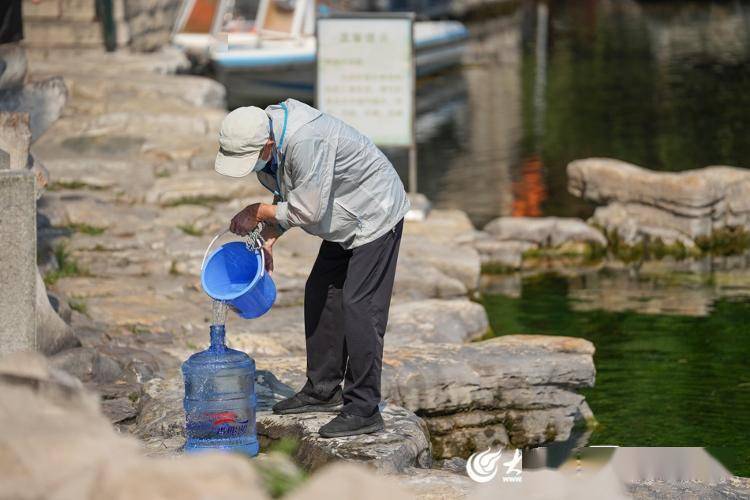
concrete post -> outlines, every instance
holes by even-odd
[[[0,284],[0,355],[21,350],[37,349],[36,329],[36,283],[37,277],[36,254],[36,204],[34,174],[25,170],[0,170]]]

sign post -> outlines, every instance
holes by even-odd
[[[316,106],[322,111],[341,119],[371,138],[379,146],[409,148],[409,192],[417,193],[417,157],[415,131],[415,86],[416,78],[413,33],[414,13],[358,13],[318,18],[317,37]]]

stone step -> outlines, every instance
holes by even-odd
[[[62,48],[95,48],[102,47],[104,43],[101,25],[97,22],[85,21],[33,20],[27,20],[24,27],[26,46],[34,48],[45,48],[49,47]],[[129,38],[129,27],[123,22],[116,22],[117,47],[122,47],[128,44]]]
[[[76,21],[95,21],[97,17],[96,12],[96,0],[45,0],[35,4],[32,0],[23,0],[23,16],[25,22],[39,20],[43,20],[58,19]],[[113,14],[115,20],[124,20],[125,16],[124,0],[113,0]]]

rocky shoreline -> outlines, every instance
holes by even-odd
[[[670,262],[674,268],[684,267],[684,261],[700,267],[702,261],[720,267],[728,257],[744,258],[750,250],[750,223],[746,192],[750,183],[750,174],[746,169],[724,166],[713,166],[677,173],[652,171],[619,160],[604,158],[588,158],[571,162],[567,167],[568,189],[571,194],[601,205],[587,221],[573,218],[545,217],[541,218],[501,217],[492,221],[474,235],[472,244],[480,253],[483,272],[490,274],[512,274],[519,271],[536,272],[553,270],[569,273],[571,269],[579,268],[584,272],[603,267],[641,266],[656,261]]]
[[[50,296],[59,314],[68,321],[80,344],[51,355],[50,365],[76,377],[101,397],[102,413],[122,431],[138,436],[152,455],[175,454],[183,443],[182,383],[179,362],[206,345],[210,302],[200,289],[199,271],[205,245],[243,205],[268,198],[254,179],[230,180],[212,173],[218,127],[226,112],[222,108],[223,87],[209,79],[171,74],[179,66],[170,55],[117,55],[119,65],[99,64],[94,54],[78,65],[65,57],[31,53],[31,69],[37,75],[62,74],[71,96],[62,118],[33,146],[34,154],[45,162],[51,182],[38,204],[39,262]],[[593,346],[587,341],[569,338],[517,335],[481,340],[491,334],[484,308],[470,299],[478,293],[482,261],[474,244],[477,234],[464,212],[434,209],[425,220],[406,223],[385,350],[383,385],[387,431],[371,437],[321,440],[315,431],[330,416],[280,417],[267,412],[272,400],[304,383],[304,332],[301,307],[305,280],[320,243],[300,231],[289,231],[275,247],[275,279],[279,292],[276,308],[262,318],[249,322],[228,320],[228,344],[253,356],[269,385],[259,382],[264,410],[258,414],[258,430],[264,450],[289,437],[298,443],[294,457],[298,464],[311,470],[341,458],[375,465],[380,470],[443,484],[463,483],[466,477],[432,467],[441,459],[461,457],[492,445],[528,446],[569,439],[572,429],[591,420],[592,415],[578,389],[594,385]]]

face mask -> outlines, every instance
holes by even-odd
[[[253,168],[253,172],[258,172],[262,170],[266,165],[268,162],[268,160],[263,160],[263,159],[259,157],[256,162]]]

